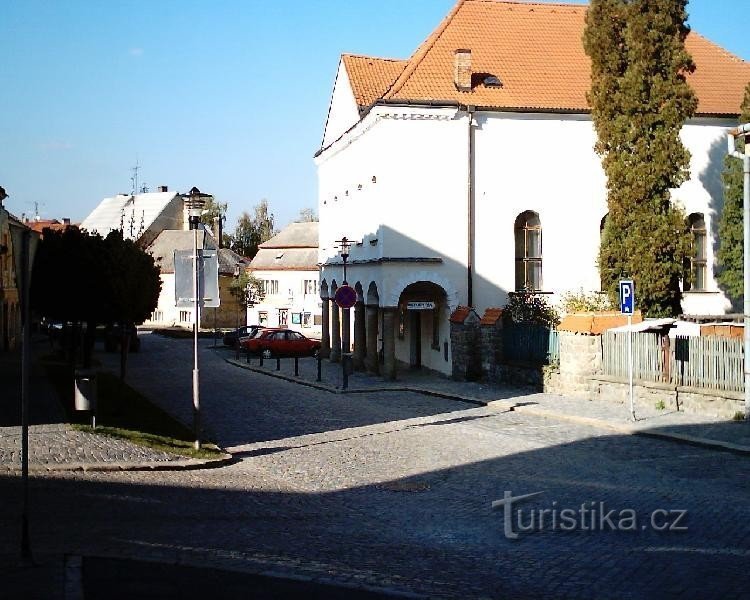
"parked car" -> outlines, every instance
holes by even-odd
[[[238,340],[242,340],[244,338],[251,337],[254,333],[263,328],[259,325],[246,325],[224,334],[223,339],[223,344],[227,346],[234,346]]]
[[[241,341],[241,346],[252,354],[262,354],[264,358],[279,357],[293,357],[316,356],[321,346],[320,341],[308,338],[298,332],[287,329],[263,329],[254,336]]]

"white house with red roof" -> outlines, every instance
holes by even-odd
[[[553,301],[566,291],[601,289],[596,261],[602,224],[607,212],[605,177],[594,149],[595,133],[586,96],[590,83],[590,62],[582,46],[587,6],[482,0],[461,0],[407,61],[344,54],[340,61],[320,150],[315,155],[319,181],[321,292],[323,303],[323,353],[329,346],[332,359],[339,359],[341,313],[330,300],[341,283],[341,262],[335,241],[345,236],[358,242],[350,251],[348,281],[359,292],[353,318],[355,363],[394,378],[397,362],[451,374],[450,313],[460,305],[473,307],[480,316],[487,308],[505,306],[509,293],[526,289],[549,294]],[[699,98],[697,113],[683,128],[682,139],[691,153],[691,178],[672,194],[688,215],[699,250],[693,262],[695,284],[682,299],[685,313],[718,315],[730,307],[714,278],[714,251],[722,199],[721,177],[727,128],[736,125],[744,88],[750,78],[750,65],[692,31],[685,42],[697,66],[687,79]]]

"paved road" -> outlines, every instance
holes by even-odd
[[[236,464],[216,470],[167,473],[60,474],[32,481],[32,535],[36,552],[70,552],[86,555],[125,556],[244,571],[286,573],[447,597],[582,598],[747,598],[750,547],[750,461],[744,457],[651,439],[614,435],[584,426],[407,393],[335,395],[255,374],[224,363],[224,350],[202,349],[204,423],[210,435],[240,458]],[[180,416],[190,418],[190,342],[145,335],[142,354],[132,356],[131,382]],[[507,490],[516,495],[545,492],[519,505],[522,525],[546,509],[543,530],[519,533],[518,539],[506,539],[503,509],[490,508]],[[17,546],[18,487],[16,478],[0,477],[0,496],[8,502],[0,514],[0,554],[11,554]],[[650,527],[650,514],[658,509],[688,512],[676,525],[688,531],[657,531]],[[600,501],[613,524],[634,531],[609,531],[609,520],[592,519],[590,509],[601,509]],[[575,531],[560,531],[563,508],[575,515]],[[679,513],[657,514],[656,525],[676,521]],[[587,517],[579,516],[584,501]]]

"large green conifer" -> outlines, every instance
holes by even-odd
[[[680,281],[684,274],[684,260],[690,249],[690,240],[683,212],[671,203],[670,189],[678,187],[689,178],[689,153],[680,141],[679,134],[684,122],[694,114],[697,101],[684,76],[695,68],[683,42],[689,30],[686,24],[686,0],[592,0],[586,19],[584,46],[592,62],[592,85],[589,97],[598,138],[596,149],[601,156],[607,182],[609,212],[602,237],[599,266],[604,286],[614,300],[617,295],[617,281],[622,278],[634,278],[639,306],[650,316],[676,315],[681,311]]]
[[[721,287],[735,303],[743,297],[743,185],[743,174],[742,161],[728,155],[725,159],[725,168],[722,176],[724,185],[724,205],[719,221],[719,245],[717,253],[717,262],[721,269],[718,275],[718,280]],[[741,108],[740,123],[750,122],[750,84],[746,88]],[[738,141],[737,146],[740,151],[744,151],[744,142]]]

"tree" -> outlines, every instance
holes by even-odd
[[[743,215],[744,189],[742,161],[728,155],[724,160],[724,171],[722,175],[724,186],[724,204],[722,212],[719,218],[719,245],[717,253],[717,262],[721,270],[717,278],[720,286],[735,303],[743,297],[744,291],[743,269],[744,251],[743,246],[744,242]],[[746,87],[741,108],[740,123],[750,122],[750,83]],[[739,151],[744,152],[744,141],[738,140],[737,145]]]
[[[295,222],[318,222],[319,220],[314,208],[304,208],[300,210],[299,215]]]
[[[246,212],[243,212],[238,219],[233,238],[232,250],[248,258],[253,258],[258,250],[258,246],[272,237],[276,234],[274,227],[274,215],[268,211],[268,201],[264,199],[254,207],[254,215],[252,216]]]
[[[146,320],[157,305],[161,286],[159,271],[152,257],[130,240],[124,240],[120,231],[113,231],[105,238],[73,228],[68,228],[63,231],[46,230],[37,250],[32,281],[31,300],[34,309],[48,318],[77,326],[86,322],[85,367],[89,364],[97,325],[119,323],[124,335],[126,328]],[[124,375],[124,363],[121,363],[121,375]],[[127,340],[123,347],[127,353]]]
[[[238,312],[244,309],[246,311],[248,307],[258,302],[263,293],[262,282],[243,269],[238,277],[235,278],[230,285],[230,293],[237,302]]]
[[[602,164],[606,175],[609,211],[601,241],[599,266],[603,284],[613,300],[617,297],[617,284],[620,278],[634,278],[641,308],[650,316],[676,315],[681,312],[680,281],[686,276],[684,263],[690,252],[690,239],[684,212],[672,204],[670,190],[678,187],[689,178],[689,153],[678,137],[684,122],[694,114],[697,104],[695,94],[686,82],[685,74],[694,70],[694,64],[683,43],[690,29],[686,25],[686,0],[592,0],[586,19],[584,46],[592,62],[592,83],[589,100],[598,137],[595,149],[602,157]]]

